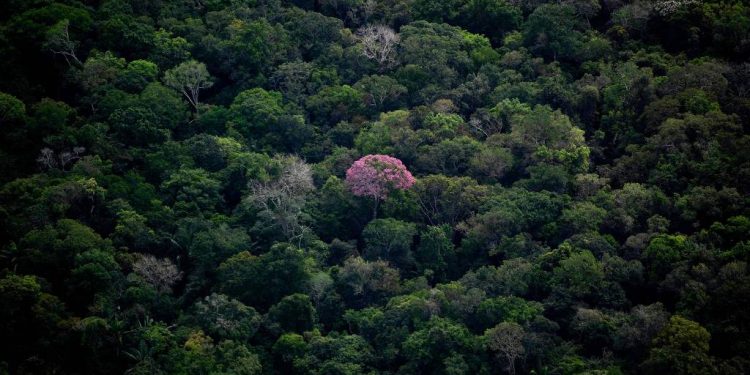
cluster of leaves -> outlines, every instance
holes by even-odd
[[[364,373],[509,374],[741,374],[750,372],[750,266],[750,6],[740,0],[248,0],[154,1],[4,0],[0,2],[0,298],[0,374],[360,374]]]

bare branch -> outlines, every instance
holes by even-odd
[[[59,168],[63,170],[75,161],[80,159],[82,155],[85,151],[85,147],[74,147],[72,151],[64,151],[55,156],[55,152],[49,148],[44,148],[40,151],[40,155],[36,160],[42,169],[50,169]]]
[[[54,54],[58,54],[64,57],[67,63],[72,66],[71,60],[76,63],[77,66],[82,66],[83,64],[76,55],[75,50],[79,43],[70,39],[69,28],[70,24],[69,20],[65,19],[52,26],[47,32],[46,39],[44,46]]]
[[[154,287],[159,293],[171,292],[174,284],[181,279],[182,274],[174,263],[168,259],[158,259],[152,255],[142,255],[133,265],[133,271],[139,276]]]
[[[387,26],[381,25],[369,25],[359,29],[357,33],[358,38],[362,45],[362,53],[366,58],[377,61],[382,71],[393,65],[396,61],[396,53],[395,49],[398,44],[400,39],[398,34],[392,29]]]
[[[280,226],[282,232],[289,239],[301,238],[308,228],[301,224],[299,219],[301,215],[307,193],[314,189],[312,177],[312,171],[309,165],[297,157],[290,157],[282,160],[283,166],[280,175],[271,181],[263,182],[255,182],[250,185],[251,192],[247,199],[261,209],[261,214],[270,218],[275,224]]]

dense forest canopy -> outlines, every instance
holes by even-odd
[[[750,5],[742,0],[0,0],[0,374],[194,374],[198,375],[349,374],[745,374],[750,370]]]

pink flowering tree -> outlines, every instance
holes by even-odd
[[[389,193],[395,189],[404,190],[410,188],[416,180],[404,165],[401,160],[387,155],[377,155],[367,155],[354,162],[352,166],[346,171],[346,184],[354,195],[373,198],[375,202],[373,214],[374,219],[377,215],[377,209],[380,201],[386,199]]]

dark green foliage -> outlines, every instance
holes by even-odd
[[[315,311],[308,296],[301,294],[292,294],[284,298],[269,309],[268,313],[269,327],[272,331],[287,332],[296,332],[301,333],[309,330],[313,328],[315,321]]]
[[[362,234],[365,243],[364,258],[370,260],[386,260],[402,267],[407,267],[412,260],[411,247],[416,231],[414,224],[388,218],[390,219],[377,219],[370,222],[365,228]]]
[[[697,323],[684,318],[676,314],[670,320],[668,324],[655,338],[648,359],[643,365],[647,372],[656,374],[666,372],[685,374],[710,374],[718,372],[712,360],[708,355],[710,335],[706,330]]]
[[[419,271],[426,274],[428,273],[434,275],[439,280],[443,280],[448,267],[455,263],[455,253],[454,246],[450,237],[452,231],[448,225],[441,226],[429,226],[425,231],[420,234],[420,243],[414,253],[415,262]]]
[[[309,277],[303,266],[303,255],[300,250],[292,245],[280,243],[273,246],[269,252],[258,256],[254,256],[247,252],[242,252],[228,259],[218,267],[219,289],[251,306],[266,309],[286,295],[296,292],[301,291]]]
[[[750,197],[750,5],[739,0],[565,1],[509,0],[102,0],[0,0],[0,370],[0,374],[318,374],[742,374],[750,372]],[[377,153],[400,159],[416,180],[407,190],[392,189],[377,202],[354,195],[346,173],[356,160]]]

